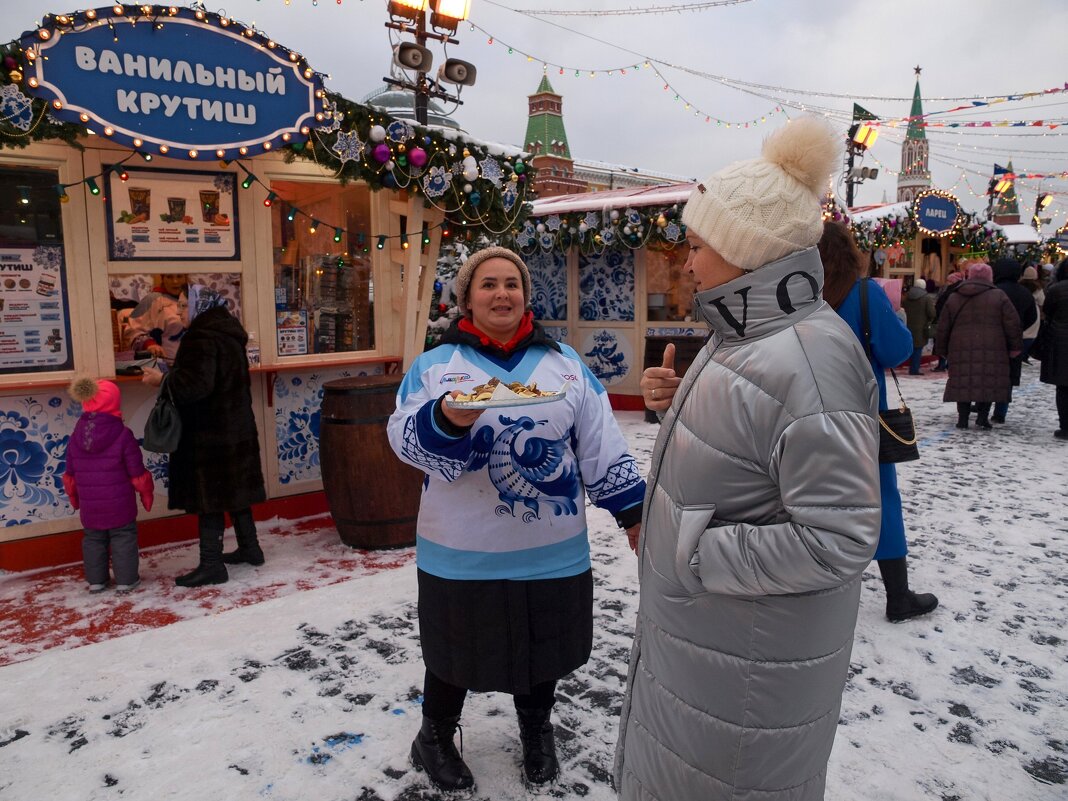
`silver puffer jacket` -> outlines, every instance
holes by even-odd
[[[653,455],[640,546],[640,603],[616,757],[614,783],[623,801],[809,801],[823,798],[826,766],[836,729],[859,603],[860,576],[877,547],[880,519],[878,463],[877,384],[857,338],[821,296],[823,269],[815,248],[793,254],[695,297],[698,311],[709,323],[714,335],[690,368],[663,423]]]

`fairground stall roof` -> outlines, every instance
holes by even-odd
[[[283,46],[253,26],[197,5],[187,8],[145,4],[116,4],[95,9],[45,15],[40,25],[0,48],[0,148],[23,148],[36,141],[59,140],[81,149],[92,135],[130,149],[130,156],[106,170],[121,170],[123,162],[138,156],[149,161],[154,155],[200,162],[217,160],[235,164],[246,174],[245,188],[257,183],[269,199],[269,188],[254,176],[252,158],[274,151],[289,159],[312,159],[342,182],[363,180],[374,190],[384,188],[414,192],[453,222],[498,233],[514,231],[524,217],[533,174],[521,149],[483,142],[451,129],[419,126],[370,106],[358,104],[324,88],[325,76],[313,69],[304,56]],[[105,173],[84,178],[90,189]],[[56,185],[61,198],[67,187]]]

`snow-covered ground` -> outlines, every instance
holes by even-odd
[[[0,668],[0,799],[14,801],[102,799],[270,799],[300,801],[416,801],[440,797],[407,762],[408,746],[419,722],[422,672],[417,638],[414,563],[402,553],[392,569],[354,572],[351,578],[310,589],[290,576],[300,564],[320,570],[297,536],[266,535],[267,566],[234,569],[235,587],[257,582],[278,588],[278,573],[288,576],[292,591],[242,607],[217,602],[192,618],[182,605],[201,605],[209,595],[156,595],[178,564],[193,561],[189,546],[166,564],[167,574],[143,589],[179,622],[77,647],[69,641]],[[849,681],[829,771],[827,799],[1062,801],[1068,796],[1068,514],[1065,503],[1068,444],[1054,439],[1053,388],[1037,383],[1037,367],[1026,367],[1008,423],[988,432],[954,430],[955,410],[940,401],[944,381],[935,375],[901,382],[924,438],[922,460],[899,467],[910,536],[913,588],[937,593],[943,605],[932,615],[893,626],[884,619],[882,587],[874,567],[867,570]],[[588,665],[560,683],[556,720],[564,774],[545,797],[614,799],[608,780],[637,596],[635,560],[608,515],[591,509],[597,613],[594,653]],[[530,797],[519,781],[518,744],[510,698],[496,694],[471,695],[464,717],[464,752],[479,784],[473,798],[497,801]],[[646,465],[658,429],[635,412],[619,417],[637,456]],[[105,601],[85,595],[79,602],[87,609]],[[145,574],[163,563],[148,558]],[[5,576],[0,584],[21,581],[25,576]]]

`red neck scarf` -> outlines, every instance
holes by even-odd
[[[521,319],[517,330],[513,337],[507,342],[503,343],[489,336],[474,325],[470,318],[466,317],[461,318],[458,324],[459,330],[477,337],[484,347],[492,346],[506,353],[511,353],[521,341],[525,339],[533,330],[533,310],[527,310]]]

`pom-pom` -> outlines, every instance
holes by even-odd
[[[818,195],[822,193],[832,172],[837,166],[840,156],[839,138],[828,123],[816,117],[807,116],[799,118],[772,134],[763,144],[762,155],[765,160],[776,164],[786,172]]]
[[[95,379],[88,377],[79,377],[72,382],[68,389],[68,393],[73,400],[80,403],[84,403],[95,396],[99,390],[99,386]]]

